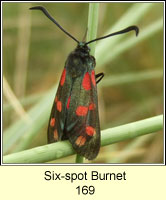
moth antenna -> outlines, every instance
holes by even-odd
[[[44,7],[40,6],[37,6],[29,8],[31,10],[41,10],[51,21],[55,24],[66,34],[78,43],[79,43],[79,41],[69,33],[60,26],[57,22],[48,12]]]
[[[139,32],[139,28],[136,26],[130,26],[120,31],[112,33],[102,37],[98,38],[97,38],[86,43],[86,45],[99,40],[107,38],[112,36],[121,34],[126,33],[131,31],[135,31],[136,32],[136,36],[137,36]]]

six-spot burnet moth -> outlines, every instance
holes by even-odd
[[[54,23],[66,34],[76,42],[77,46],[74,51],[71,52],[66,61],[64,69],[62,73],[59,85],[53,104],[49,121],[48,128],[48,143],[51,143],[59,141],[68,139],[72,145],[76,152],[78,154],[90,160],[94,159],[98,155],[100,147],[100,127],[98,109],[97,82],[98,84],[104,76],[103,72],[95,75],[94,67],[95,69],[95,58],[90,55],[90,49],[87,45],[91,43],[112,36],[125,33],[131,31],[135,31],[137,36],[139,32],[138,26],[131,26],[120,31],[86,42],[80,42],[74,37],[60,26],[54,18],[48,13],[46,9],[40,6],[29,8],[32,10],[40,10]]]

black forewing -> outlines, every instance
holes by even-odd
[[[69,77],[68,71],[65,66],[65,68],[64,69],[66,73],[65,74],[64,84],[62,86],[61,83],[63,72],[62,74],[58,88],[53,104],[49,121],[48,130],[48,143],[57,142],[55,141],[66,139],[66,137],[64,134],[64,130],[66,114],[66,107],[68,99],[69,98],[72,86],[72,80],[70,75]],[[53,124],[55,125],[53,126],[51,126],[51,120],[54,119],[55,119]],[[56,108],[59,106],[59,110]],[[57,137],[54,135],[57,134]],[[60,110],[61,108],[61,111],[58,111]],[[59,105],[57,105],[58,103]]]
[[[85,71],[83,75],[76,78],[75,79],[72,86],[70,105],[68,110],[67,111],[67,117],[65,127],[65,131],[73,147],[76,151],[79,154],[90,160],[94,159],[97,155],[99,151],[100,147],[100,126],[99,122],[98,105],[97,90],[96,85],[94,86],[91,79],[90,78],[91,89],[89,90],[85,90],[82,85],[83,79],[85,75],[87,72],[91,75],[92,70],[88,70],[90,71]],[[76,113],[78,106],[82,106],[89,107],[90,104],[94,104],[96,108],[92,109],[88,109],[86,116],[77,116]],[[86,131],[86,127],[89,127],[87,126],[93,127],[95,130],[96,134],[92,136],[87,135]],[[78,145],[76,142],[77,140],[81,135],[85,141],[83,145]]]

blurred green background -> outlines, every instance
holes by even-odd
[[[30,11],[29,8],[33,6],[40,5],[44,6],[59,23],[78,40],[82,40],[87,27],[89,3],[5,3],[2,4],[3,8],[3,74],[5,83],[3,85],[3,110],[4,154],[7,154],[42,145],[47,144],[47,138],[46,134],[49,115],[56,89],[53,96],[51,96],[49,102],[44,103],[44,99],[49,95],[48,91],[59,82],[61,73],[68,55],[75,47],[76,43],[61,31],[39,11]],[[101,129],[112,127],[159,115],[163,112],[163,29],[162,25],[163,15],[163,3],[100,3],[99,11],[98,30],[98,37],[102,36],[121,19],[120,27],[117,31],[131,25],[124,16],[128,14],[130,9],[135,8],[135,12],[131,13],[133,18],[138,15],[137,10],[141,10],[143,14],[133,23],[140,28],[140,35],[136,38],[133,32],[125,35],[123,39],[132,39],[137,42],[129,47],[120,41],[108,51],[97,44],[96,55],[97,63],[96,68],[96,72],[104,72],[105,76],[98,87],[100,119]],[[163,133],[159,132],[116,144],[111,145],[101,148],[100,153],[95,162],[110,163],[163,163]],[[53,161],[59,163],[74,162],[75,156],[71,156],[66,158]],[[118,48],[127,47],[125,51],[115,53]],[[10,90],[11,88],[18,101],[15,106],[11,104],[16,101],[13,95]],[[110,54],[110,58],[106,59],[105,53]],[[106,39],[106,43],[116,38],[112,38]],[[47,111],[42,112],[43,108]],[[43,104],[39,104],[42,100]]]

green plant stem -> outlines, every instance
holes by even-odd
[[[95,39],[97,36],[98,19],[98,13],[99,7],[99,3],[90,3],[89,5],[89,9],[88,24],[88,28],[87,41],[89,41]],[[96,42],[92,42],[94,43],[89,44],[90,49],[91,47],[91,52],[90,54],[94,56],[95,54],[95,50]]]
[[[96,38],[97,32],[98,19],[98,15],[99,3],[90,3],[89,6],[88,24],[88,28],[87,41],[89,41]],[[95,42],[91,44],[88,46],[92,49],[91,50],[90,54],[94,56],[95,52]],[[76,163],[83,163],[83,157],[77,154],[76,157]]]
[[[84,157],[78,154],[76,156],[76,163],[83,163]]]
[[[110,128],[102,131],[101,134],[101,145],[104,146],[119,142],[144,135],[157,132],[158,131],[162,130],[163,126],[163,115],[159,115],[154,117],[138,121],[120,126],[114,128]],[[34,148],[20,152],[7,155],[3,157],[3,163],[43,163],[47,162],[64,157],[71,155],[75,153],[71,145],[68,141],[63,141],[59,142]]]

